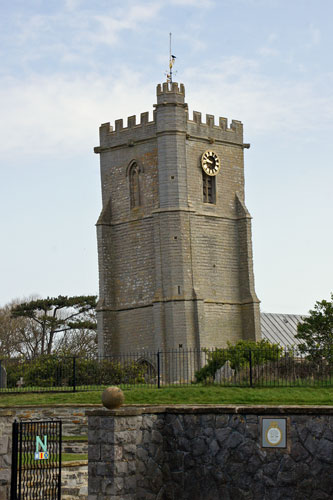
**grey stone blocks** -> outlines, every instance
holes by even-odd
[[[184,86],[176,83],[170,84],[157,85],[157,100],[153,120],[149,122],[147,113],[143,113],[138,124],[134,116],[129,116],[126,128],[121,120],[117,120],[113,129],[108,122],[100,127],[100,146],[94,149],[100,156],[103,209],[97,223],[100,295],[98,306],[99,353],[104,354],[175,348],[182,344],[183,348],[224,347],[228,341],[235,342],[242,339],[260,339],[259,301],[255,293],[251,233],[251,218],[244,204],[244,158],[243,125],[234,119],[228,127],[227,119],[207,115],[204,123],[199,112],[193,112],[193,120],[189,119]],[[200,162],[201,154],[209,148],[213,149],[221,158],[221,170],[216,177],[216,204],[204,203],[202,172]],[[133,207],[131,201],[130,166],[134,161],[140,166],[140,173],[137,187],[140,191],[140,205]]]
[[[280,499],[333,499],[333,477],[331,472],[333,463],[333,407],[321,408],[316,412],[316,408],[286,407],[271,408],[267,407],[189,408],[163,408],[138,409],[137,416],[126,417],[126,407],[117,412],[99,412],[101,429],[105,428],[108,419],[114,423],[108,426],[123,453],[115,453],[115,445],[111,445],[106,458],[89,459],[89,498],[97,500],[108,499],[145,500],[149,499],[172,500],[176,499],[202,500],[222,498],[227,499],[267,500]],[[289,420],[288,443],[287,449],[260,448],[260,415],[286,416]],[[90,448],[102,447],[104,438],[101,432],[99,442],[88,443]],[[126,449],[129,440],[132,444],[130,450]],[[91,457],[99,455],[92,452]],[[128,424],[128,431],[123,430]]]

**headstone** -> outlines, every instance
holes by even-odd
[[[7,388],[7,372],[5,367],[0,361],[0,389],[4,389]]]
[[[23,377],[19,377],[21,378],[17,381],[16,385],[20,388],[22,388],[25,382],[24,381]]]
[[[235,371],[235,370],[231,368],[231,364],[229,360],[227,360],[223,366],[219,369],[217,370],[215,374],[214,381],[216,383],[222,383],[229,382],[233,379]]]

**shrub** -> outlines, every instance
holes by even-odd
[[[329,381],[332,375],[332,366],[324,360],[320,362],[302,357],[294,357],[289,353],[287,353],[280,358],[278,363],[273,361],[269,361],[255,367],[253,371],[253,382],[260,385],[272,383],[275,385],[280,385],[293,384],[297,385],[312,381],[314,384],[316,380],[320,382]],[[240,372],[239,377],[240,379],[243,374],[244,378],[248,378],[247,373],[241,374]]]
[[[76,362],[76,385],[108,385],[131,384],[145,383],[144,375],[145,368],[134,361],[123,363],[122,362],[110,359],[104,359],[99,361],[95,359],[90,360],[83,358],[78,358]]]
[[[241,340],[234,345],[228,342],[228,348],[216,349],[214,351],[206,350],[208,363],[195,374],[196,382],[200,382],[213,381],[216,371],[224,365],[229,360],[232,368],[237,372],[249,366],[251,357],[252,366],[260,365],[268,361],[276,360],[280,358],[284,349],[277,344],[272,344],[266,340],[262,340],[257,342],[253,341],[245,341]]]
[[[11,359],[5,363],[7,371],[7,388],[13,388],[17,387],[17,381],[22,377],[24,381],[24,387],[51,387],[56,385],[57,375],[59,368],[59,359],[54,355],[49,356],[45,355],[28,361],[23,358]]]
[[[23,359],[9,359],[4,362],[7,372],[7,388],[16,388],[18,380],[22,377],[24,381],[24,388],[33,387],[70,387],[74,385],[74,368],[73,357],[62,357],[60,358],[55,355],[45,355],[31,361]],[[145,383],[145,379],[146,367],[139,363],[132,361],[125,363],[110,359],[99,360],[95,358],[90,358],[77,357],[75,360],[75,385],[78,386],[133,384]]]
[[[307,317],[302,318],[302,322],[298,324],[297,328],[298,332],[294,337],[300,341],[298,348],[302,354],[306,355],[308,359],[314,362],[318,362],[325,360],[333,366],[333,293],[331,293],[331,301],[324,300],[316,302],[313,310],[310,310]]]

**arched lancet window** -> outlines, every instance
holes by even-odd
[[[142,178],[142,169],[138,163],[134,159],[129,165],[127,170],[127,174],[129,178],[130,205],[131,209],[136,207],[140,207],[142,204],[142,184],[141,186],[142,181],[141,176]]]
[[[203,202],[206,203],[212,204],[216,204],[216,180],[215,176],[211,176],[207,175],[204,171],[202,171],[203,191]]]

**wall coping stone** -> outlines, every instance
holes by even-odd
[[[249,414],[258,413],[267,414],[271,413],[278,414],[306,414],[310,415],[314,414],[329,415],[333,415],[333,405],[211,405],[207,404],[187,405],[141,405],[137,404],[129,405],[113,410],[108,410],[103,408],[102,404],[47,404],[25,405],[12,405],[10,410],[0,404],[0,417],[14,416],[17,409],[37,408],[86,408],[86,416],[128,416],[141,415],[147,413],[151,413],[155,414],[162,413],[194,413],[198,414],[207,413],[228,413]]]
[[[88,416],[100,416],[104,417],[111,416],[116,417],[141,415],[149,413],[152,414],[168,413],[179,414],[204,414],[208,413],[219,414],[259,414],[263,415],[278,414],[285,415],[289,414],[296,415],[333,415],[333,406],[317,405],[308,406],[304,405],[215,405],[153,405],[149,406],[126,406],[112,410],[103,409],[93,410],[88,410],[84,413]]]
[[[11,410],[1,410],[0,408],[0,417],[7,417],[14,416],[15,412],[14,412]]]
[[[18,409],[37,408],[35,409],[42,408],[98,408],[102,407],[102,404],[81,404],[83,403],[77,404],[70,403],[56,404],[51,404],[46,403],[42,404],[20,405],[10,405],[10,408],[14,410]],[[4,408],[8,408],[9,405],[1,405],[0,403],[0,416],[1,414],[1,409]]]
[[[88,460],[78,460],[74,461],[62,461],[61,467],[62,469],[67,468],[79,467],[88,465]]]

